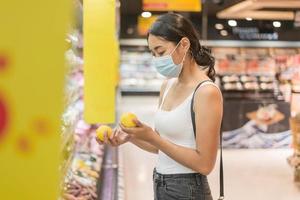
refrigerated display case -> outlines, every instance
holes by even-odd
[[[110,165],[111,159],[117,156],[117,151],[113,151],[109,148],[103,145],[99,145],[95,139],[96,135],[96,129],[101,125],[97,124],[88,124],[84,121],[83,116],[84,107],[83,96],[84,77],[83,74],[82,43],[82,34],[78,31],[74,30],[68,35],[67,40],[71,44],[65,55],[67,63],[67,71],[64,104],[65,102],[65,110],[62,116],[62,142],[61,146],[62,158],[62,162],[60,168],[62,174],[61,187],[61,195],[59,199],[63,200],[76,199],[95,199],[93,200],[104,199],[114,200],[117,198],[113,196],[106,197],[109,194],[113,194],[118,190],[117,185],[117,162],[114,162],[113,166]],[[107,173],[111,168],[115,169],[109,175],[110,180],[107,177]]]

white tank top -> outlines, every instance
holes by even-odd
[[[193,92],[179,105],[175,108],[170,111],[166,111],[161,109],[161,108],[168,93],[176,78],[168,80],[166,87],[161,103],[156,113],[155,118],[154,126],[156,131],[164,138],[175,144],[186,147],[196,149],[196,144],[193,129],[190,109]],[[171,174],[192,173],[196,173],[196,172],[182,165],[171,158],[163,152],[159,150],[158,157],[156,168],[157,172],[163,174]],[[204,82],[200,87],[207,85],[214,85],[219,89],[217,85],[212,82]]]

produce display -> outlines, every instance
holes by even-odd
[[[221,88],[226,91],[229,90],[245,91],[250,90],[256,90],[261,91],[274,90],[277,86],[276,87],[274,76],[258,75],[220,75],[221,83]]]
[[[274,81],[274,77],[270,76],[260,76],[259,79],[260,82],[265,83],[273,82]]]
[[[220,74],[256,74],[263,75],[261,74],[274,75],[275,73],[275,67],[276,67],[274,59],[270,56],[268,48],[230,48],[216,47],[212,49],[213,53],[216,59],[216,69],[219,75]]]
[[[235,90],[241,91],[246,90],[253,90],[270,91],[279,86],[273,83],[276,83],[275,75],[276,75],[278,66],[289,65],[294,62],[299,62],[299,58],[295,55],[282,56],[280,57],[275,54],[270,53],[273,49],[263,48],[222,48],[212,47],[213,53],[216,59],[216,64],[215,66],[217,73],[220,77],[222,89],[230,91]],[[121,52],[121,63],[120,67],[121,73],[121,81],[120,85],[121,91],[135,91],[137,92],[142,91],[147,92],[156,91],[158,92],[163,81],[164,77],[157,73],[152,63],[152,55],[145,49],[138,48],[134,49],[128,49],[124,48]],[[294,77],[295,72],[294,67],[292,71]],[[284,74],[288,74],[292,72],[286,73],[282,72]],[[286,77],[289,75],[282,75]],[[274,51],[277,52],[276,48]]]
[[[223,88],[226,90],[243,90],[243,86],[242,83],[238,82],[234,83],[224,83]]]
[[[86,151],[76,152],[70,168],[66,176],[64,185],[62,198],[68,200],[94,200],[98,199],[97,188],[98,181],[102,164],[103,151],[104,151],[103,147],[99,147],[97,152],[90,151]],[[93,141],[92,137],[89,141]],[[96,149],[95,147],[90,149]],[[93,145],[98,145],[97,143]]]
[[[299,84],[300,82],[300,54],[295,54],[293,55],[284,55],[276,56],[275,58],[276,64],[279,68],[280,74],[280,79],[283,81],[290,81],[294,83],[295,84]]]
[[[104,152],[104,146],[99,145],[95,139],[96,135],[97,126],[90,125],[84,122],[83,117],[83,111],[84,107],[83,98],[83,87],[84,83],[83,70],[83,61],[77,47],[77,42],[81,36],[78,32],[74,32],[67,37],[73,46],[66,53],[66,58],[68,66],[68,73],[66,78],[65,101],[65,111],[62,117],[63,126],[62,129],[62,155],[63,160],[61,166],[63,178],[61,185],[62,190],[60,200],[94,200],[99,199],[97,185],[99,184]]]
[[[218,75],[218,83],[223,92],[225,112],[224,113],[225,118],[224,121],[223,144],[225,148],[286,148],[290,146],[292,139],[289,127],[288,120],[290,113],[289,107],[290,95],[291,91],[288,90],[293,87],[281,86],[287,83],[282,81],[286,69],[283,65],[290,65],[291,56],[295,62],[296,50],[291,54],[285,55],[286,51],[280,48],[280,55],[278,55],[278,49],[270,48],[221,48],[213,48],[213,52],[216,59],[216,63],[215,67]],[[285,64],[282,56],[286,57]],[[293,74],[297,70],[293,69]]]

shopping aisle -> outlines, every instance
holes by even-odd
[[[152,172],[156,162],[156,154],[149,153],[138,148],[134,144],[128,143],[120,147],[120,155],[123,156],[124,167],[125,191],[126,200],[153,200],[152,179]],[[153,126],[153,119],[156,109],[157,109],[158,99],[157,97],[123,97],[120,102],[120,111],[121,113],[130,111],[134,113],[138,116],[141,121],[149,125]]]
[[[287,165],[286,158],[293,152],[287,149],[271,150],[252,150],[227,150],[224,152],[225,166],[225,177],[226,199],[233,200],[272,200],[295,200],[299,198],[300,194],[300,189],[293,182],[293,170]],[[140,150],[132,144],[127,144],[120,147],[120,155],[123,156],[124,163],[125,187],[126,200],[153,200],[152,181],[152,171],[156,161],[156,155]],[[153,126],[153,117],[157,107],[158,97],[123,97],[120,103],[121,112],[131,111],[137,114],[141,121]],[[218,194],[219,182],[218,170],[220,169],[218,161],[216,167],[209,179],[215,200]]]

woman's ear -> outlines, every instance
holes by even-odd
[[[190,41],[187,37],[183,37],[181,41],[181,45],[186,52],[190,47]]]

